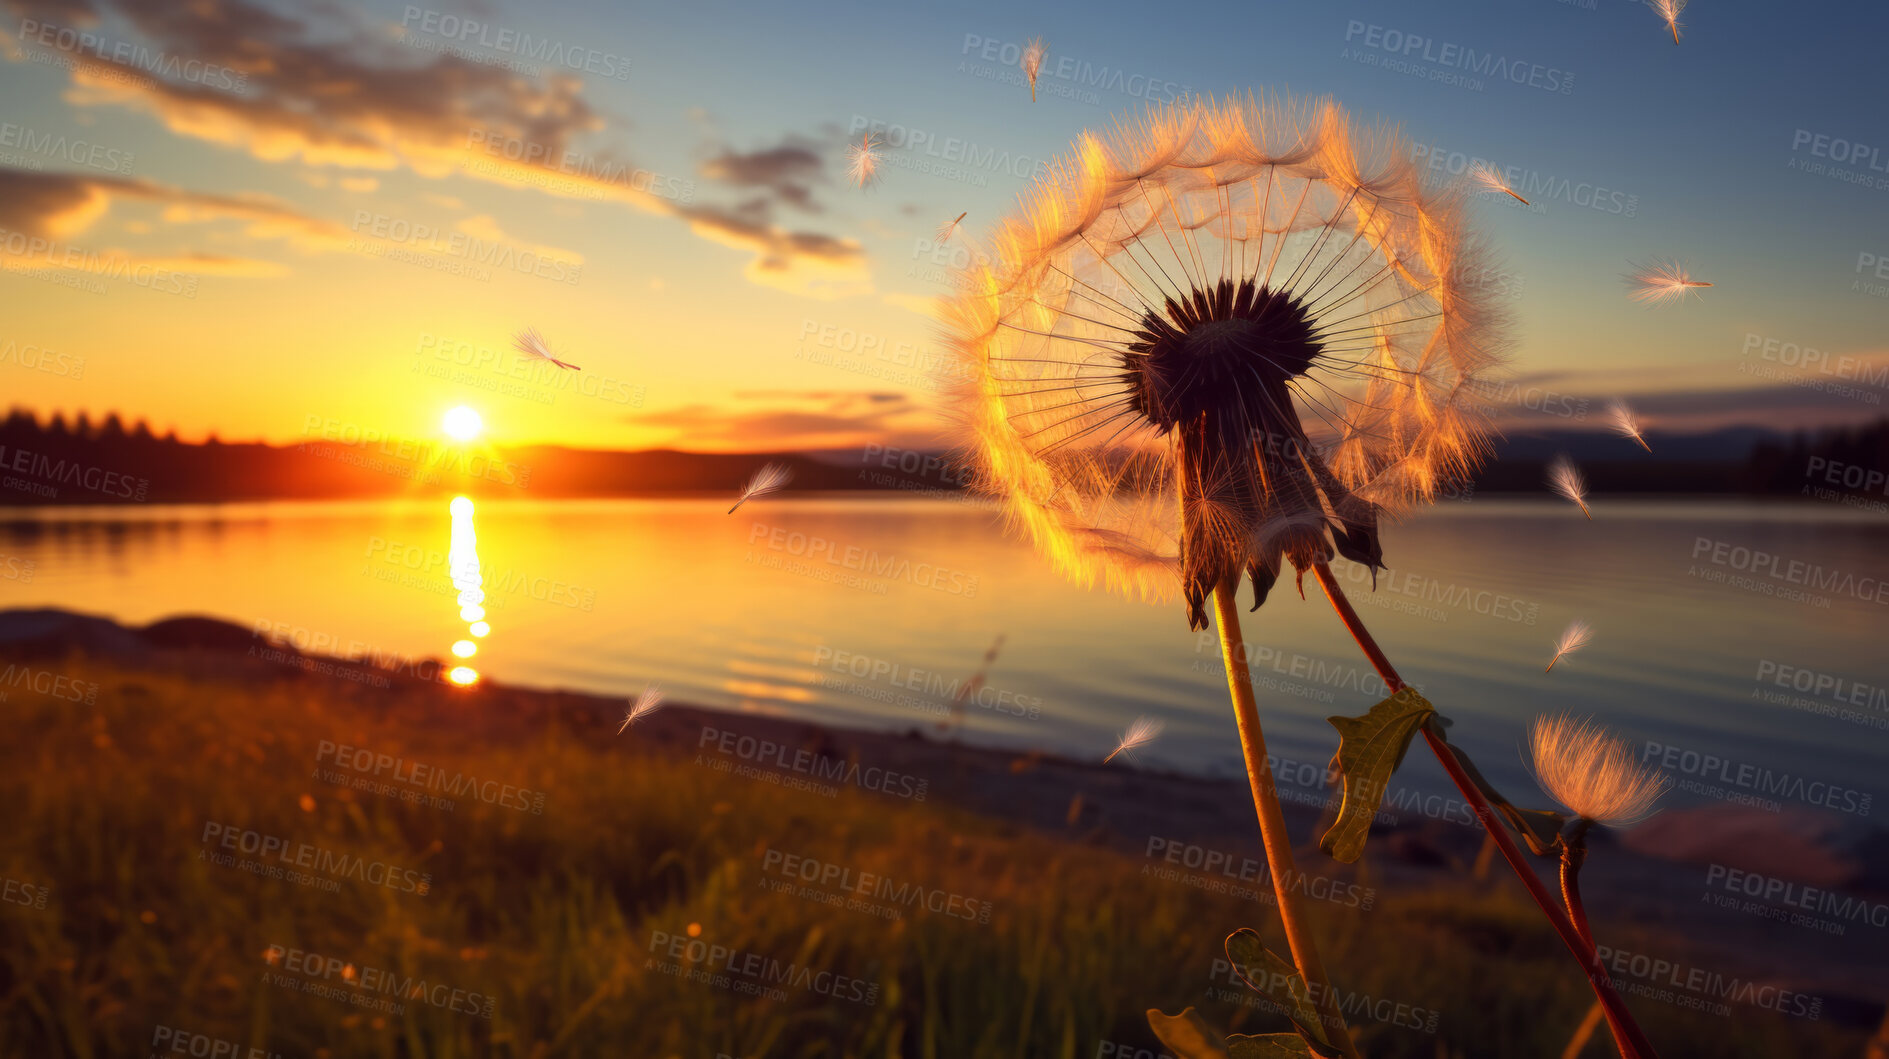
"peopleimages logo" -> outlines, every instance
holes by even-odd
[[[159,1059],[163,1056],[190,1056],[196,1059],[282,1059],[282,1054],[259,1047],[244,1047],[234,1041],[160,1024],[156,1026],[150,1043],[151,1059]]]
[[[1852,574],[1793,559],[1787,560],[1777,554],[1698,536],[1691,556],[1742,573],[1749,573],[1793,585],[1799,585],[1879,604],[1889,605],[1889,581],[1873,576],[1858,577]]]
[[[1741,895],[1788,908],[1832,917],[1838,922],[1863,923],[1879,928],[1889,927],[1889,905],[1842,894],[1826,889],[1718,864],[1710,864],[1707,871],[1706,884],[1734,895]]]
[[[420,790],[462,797],[469,795],[486,804],[542,815],[546,794],[505,783],[398,757],[321,739],[318,745],[316,762],[332,764],[335,768],[390,781]]]
[[[857,545],[850,545],[816,534],[809,534],[756,522],[750,530],[749,545],[761,543],[771,550],[811,562],[820,562],[845,571],[903,582],[966,598],[975,598],[979,587],[979,577],[961,571],[927,562],[913,563],[910,559]]]
[[[1357,43],[1409,61],[1419,61],[1441,68],[1564,94],[1572,93],[1574,74],[1537,63],[1516,60],[1454,43],[1443,43],[1424,36],[1357,20],[1348,20],[1345,38],[1346,44]]]
[[[1663,771],[1723,785],[1734,790],[1784,798],[1810,805],[1865,816],[1871,811],[1872,794],[1805,777],[1648,740],[1643,747],[1642,762],[1656,762]],[[1713,790],[1705,789],[1697,793],[1713,794]]]
[[[1617,982],[1632,993],[1684,1007],[1705,1008],[1700,1002],[1673,992],[1682,991],[1704,1000],[1740,1003],[1815,1021],[1820,1017],[1823,1000],[1819,997],[1694,966],[1689,966],[1631,951],[1596,946],[1596,955]],[[1732,1013],[1727,1005],[1713,1002],[1708,1010],[1722,1016]],[[1653,988],[1634,989],[1632,984],[1620,980],[1630,978]]]
[[[698,764],[705,760],[700,751],[711,750],[725,759],[764,766],[778,771],[800,774],[818,780],[844,783],[861,789],[922,802],[927,798],[928,780],[874,766],[862,766],[848,759],[820,754],[808,749],[795,750],[782,743],[705,726],[698,742]]]
[[[825,888],[872,901],[880,901],[904,910],[923,908],[932,914],[984,924],[989,922],[993,906],[990,902],[968,897],[944,890],[911,883],[897,882],[887,876],[795,854],[770,847],[765,850],[762,865],[764,871],[816,887]]]
[[[881,163],[924,172],[935,172],[948,176],[960,169],[1002,172],[1021,179],[1035,178],[1049,172],[1050,164],[1047,160],[1010,152],[953,136],[940,137],[926,130],[855,114],[851,118],[848,129],[849,139],[868,135],[878,144],[891,149],[879,156]]]
[[[401,25],[462,45],[473,44],[492,52],[518,56],[538,63],[617,80],[628,79],[631,62],[622,56],[581,45],[572,45],[449,13],[408,5],[404,8]]]
[[[386,1010],[396,1013],[404,1012],[404,1005],[392,1003],[392,997],[404,1001],[418,1001],[440,1009],[492,1020],[495,1005],[492,997],[415,977],[279,944],[271,944],[264,952],[265,963],[301,977],[302,981],[289,980],[303,991],[360,1006],[370,1006],[373,1001],[386,1001]],[[340,980],[341,987],[326,986],[331,980]]]
[[[332,879],[350,879],[401,892],[424,896],[430,892],[432,875],[379,861],[370,861],[357,855],[332,851],[304,842],[294,842],[258,831],[206,820],[200,840],[207,848],[199,852],[199,860],[209,859],[216,848],[220,848],[224,854],[259,858],[239,865],[255,874],[277,878],[295,874],[293,869],[304,869],[320,873]]]
[[[1072,96],[1094,106],[1101,102],[1095,90],[1121,93],[1157,104],[1186,103],[1195,95],[1190,86],[1156,76],[1091,62],[1050,49],[1038,76],[1046,93]],[[1020,62],[1027,44],[967,33],[962,44],[961,56],[977,58],[1015,75],[1012,83],[1023,83]],[[979,73],[961,60],[958,73]]]
[[[23,17],[19,25],[18,40],[20,44],[37,45],[162,77],[168,80],[188,82],[202,87],[238,93],[247,87],[247,73],[196,58],[186,58],[141,44],[107,38],[98,34]]]

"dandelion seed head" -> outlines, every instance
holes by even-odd
[[[1586,622],[1578,619],[1571,622],[1556,642],[1554,654],[1546,670],[1551,671],[1561,658],[1585,646],[1592,637],[1592,629]]]
[[[877,152],[879,145],[875,143],[870,133],[863,135],[860,144],[852,146],[849,150],[849,176],[857,187],[864,188],[876,179],[879,161]]]
[[[1548,483],[1553,491],[1564,498],[1581,506],[1585,512],[1586,486],[1583,475],[1567,456],[1563,455],[1557,457],[1548,470]]]
[[[756,471],[744,488],[734,506],[729,509],[729,514],[748,500],[766,496],[778,491],[792,481],[792,470],[788,465],[769,462]]]
[[[1609,415],[1613,423],[1615,431],[1621,436],[1634,440],[1645,446],[1646,442],[1634,412],[1625,402],[1617,399],[1609,405]]]
[[[1678,19],[1690,0],[1646,0],[1647,4],[1662,21],[1667,24],[1673,36],[1674,44],[1678,44],[1679,30],[1682,26]]]
[[[1491,163],[1483,160],[1477,160],[1472,163],[1467,172],[1467,177],[1471,185],[1479,190],[1506,194],[1527,206],[1529,202],[1516,192],[1504,173]]]
[[[1579,720],[1566,716],[1538,717],[1529,731],[1532,769],[1541,789],[1572,814],[1615,828],[1628,827],[1652,814],[1655,803],[1667,786],[1665,777],[1641,765],[1630,744],[1589,720]]]
[[[1047,49],[1040,36],[1031,40],[1023,50],[1020,57],[1020,65],[1027,77],[1033,101],[1035,97],[1035,87],[1042,64],[1047,54]]]
[[[639,720],[659,710],[663,704],[661,689],[656,685],[650,685],[632,703],[619,729],[620,734]]]
[[[1471,282],[1486,253],[1467,227],[1462,196],[1424,183],[1401,135],[1355,124],[1335,103],[1250,99],[1160,107],[1108,134],[1086,134],[997,228],[990,250],[968,266],[945,319],[957,363],[955,393],[979,487],[1004,499],[1011,519],[1070,577],[1158,600],[1183,592],[1192,625],[1205,626],[1204,597],[1227,582],[1338,554],[1376,566],[1378,517],[1430,499],[1446,482],[1467,476],[1487,453],[1486,405],[1474,399],[1474,382],[1501,359],[1506,320],[1484,286]]]
[[[1144,716],[1136,718],[1122,735],[1117,748],[1104,759],[1104,763],[1123,753],[1131,754],[1135,749],[1151,741],[1159,735],[1165,725],[1162,721]]]
[[[1698,296],[1699,288],[1710,287],[1712,283],[1695,280],[1677,260],[1657,260],[1645,265],[1635,265],[1628,278],[1631,299],[1651,305],[1664,304],[1684,299],[1687,295]]]
[[[576,365],[564,361],[553,354],[548,344],[535,328],[528,328],[514,336],[514,348],[528,359],[544,361],[559,367],[571,370],[579,370]]]

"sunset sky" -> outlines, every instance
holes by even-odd
[[[968,210],[960,245],[1007,212],[1033,172],[1080,134],[1181,94],[1268,91],[1331,95],[1358,115],[1400,123],[1448,177],[1472,157],[1495,160],[1536,207],[1484,195],[1478,219],[1507,262],[1504,290],[1518,318],[1517,391],[1633,400],[1654,429],[1698,430],[1737,422],[1788,427],[1880,416],[1888,340],[1889,169],[1881,74],[1889,7],[1856,3],[1844,17],[1743,0],[1693,4],[1678,47],[1650,8],[1627,0],[1223,5],[809,4],[265,4],[248,1],[7,0],[0,24],[0,396],[36,410],[119,412],[186,435],[289,442],[335,425],[432,437],[447,407],[476,406],[497,442],[716,450],[832,448],[872,441],[930,445],[943,425],[924,367],[939,349],[927,304],[946,289],[951,252],[931,248],[937,225]],[[1626,298],[1627,262],[1674,256],[1715,286],[1681,305],[1646,309]],[[890,138],[875,187],[848,184],[846,147],[869,128]],[[519,365],[510,336],[533,326],[581,376]],[[1039,35],[1050,49],[1034,104],[1015,64],[1019,47]],[[1792,362],[1802,346],[1828,355],[1806,375]],[[1523,83],[1469,70],[1486,55]],[[1521,430],[1582,425],[1517,416]]]

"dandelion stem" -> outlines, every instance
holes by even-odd
[[[1580,893],[1578,878],[1580,869],[1585,857],[1585,847],[1563,846],[1560,865],[1560,881],[1563,897],[1571,922],[1591,950],[1595,946]]]
[[[1293,881],[1299,878],[1271,770],[1251,684],[1235,596],[1236,583],[1223,583],[1214,590],[1214,602],[1230,696],[1233,702],[1243,752],[1279,912],[1293,958],[1331,1038],[1349,1059],[1360,1059],[1341,1016],[1333,1006],[1332,989],[1313,940]]]
[[[1591,942],[1549,894],[1480,791],[1429,724],[1422,729],[1427,743],[1559,936],[1583,968],[1598,1001],[1602,1004],[1622,1059],[1656,1059],[1656,1055],[1610,979]],[[1392,693],[1406,686],[1344,595],[1327,563],[1314,563],[1315,572],[1336,612]]]

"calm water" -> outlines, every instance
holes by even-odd
[[[274,629],[301,647],[440,658],[466,631],[458,596],[476,582],[492,629],[469,664],[501,681],[631,696],[653,681],[675,700],[881,728],[933,724],[1001,635],[983,687],[964,711],[962,739],[1102,757],[1138,713],[1163,718],[1166,732],[1139,756],[1143,764],[1214,774],[1238,772],[1238,753],[1215,640],[1188,631],[1180,604],[1148,605],[1065,584],[978,503],[841,499],[759,500],[730,516],[720,501],[480,502],[456,538],[445,502],[339,503],[0,513],[0,552],[33,562],[31,581],[0,580],[0,606],[58,605],[138,622],[199,613]],[[1530,785],[1517,751],[1528,719],[1544,709],[1591,713],[1629,736],[1872,793],[1889,743],[1889,666],[1884,650],[1889,597],[1872,579],[1888,574],[1889,519],[1839,509],[1722,503],[1601,502],[1591,523],[1564,505],[1482,500],[1446,506],[1385,530],[1390,575],[1349,581],[1361,613],[1402,673],[1458,723],[1452,732],[1498,784],[1522,794]],[[1327,715],[1365,711],[1382,690],[1315,587],[1303,603],[1288,581],[1246,625],[1268,737],[1278,756],[1322,765],[1336,743]],[[1595,626],[1594,642],[1544,675],[1553,640],[1573,617]],[[1402,778],[1420,788],[1446,783],[1433,762],[1414,760]],[[1799,693],[1772,683],[1799,668],[1826,679]],[[1808,711],[1804,705],[1851,710],[1850,720]],[[1679,790],[1669,804],[1704,800]]]

